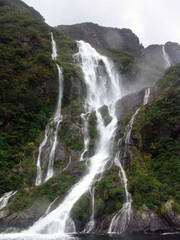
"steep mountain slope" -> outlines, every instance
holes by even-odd
[[[56,88],[57,84],[55,80],[56,76],[56,72],[51,60],[51,48],[49,36],[49,32],[50,28],[44,23],[43,19],[38,12],[30,8],[22,2],[17,0],[9,1],[0,0],[0,24],[1,28],[0,45],[0,58],[1,66],[0,79],[1,83],[0,86],[1,90],[0,101],[0,137],[1,153],[0,191],[1,193],[15,189],[23,183],[24,171],[11,170],[15,165],[20,163],[22,159],[32,151],[36,144],[34,141],[43,129],[54,107]]]
[[[0,7],[1,14],[0,21],[1,28],[0,45],[0,58],[1,64],[0,79],[1,83],[0,86],[1,90],[0,101],[0,141],[1,151],[0,164],[1,168],[0,175],[0,193],[6,192],[18,188],[23,185],[31,185],[36,173],[36,167],[34,161],[29,161],[29,157],[38,146],[41,140],[41,135],[52,113],[55,109],[58,93],[57,69],[51,58],[51,40],[50,33],[51,29],[44,21],[40,14],[19,0],[8,1],[0,0]],[[74,51],[69,49],[76,48],[76,44],[71,40],[61,34],[57,34],[57,39],[60,38],[60,48],[64,48],[60,61],[66,63],[68,56],[68,51]],[[68,97],[68,92],[63,104],[69,98]],[[65,47],[68,41],[70,48]],[[68,73],[67,67],[63,70]],[[64,90],[67,91],[65,85]]]
[[[159,80],[156,86],[153,100],[147,105],[141,109],[133,126],[131,150],[135,155],[128,168],[129,190],[133,196],[134,204],[138,209],[146,205],[149,209],[153,209],[166,219],[165,225],[168,223],[178,227],[178,215],[180,212],[180,199],[179,184],[180,180],[179,176],[180,162],[180,63],[178,65],[166,71],[165,75]],[[164,227],[163,224],[159,228]]]
[[[96,24],[90,23],[84,23],[80,24],[76,24],[74,25],[64,26],[62,25],[57,27],[58,30],[63,33],[77,40],[84,40],[85,42],[89,42],[93,47],[98,48],[104,48],[108,49],[113,50],[128,52],[132,53],[136,55],[140,54],[143,49],[142,45],[140,45],[139,40],[135,34],[129,29],[125,29],[109,28],[100,26]]]
[[[98,150],[97,145],[100,138],[100,131],[98,127],[103,126],[104,133],[117,117],[117,128],[109,144],[112,148],[108,156],[108,163],[90,187],[76,202],[70,211],[69,228],[73,226],[71,218],[77,231],[105,233],[109,231],[113,219],[117,217],[117,233],[127,230],[126,232],[178,230],[180,226],[179,215],[179,167],[180,151],[179,147],[180,117],[180,88],[180,65],[169,68],[162,78],[167,67],[163,52],[163,46],[154,45],[144,49],[135,35],[128,29],[117,29],[101,27],[96,24],[88,23],[52,28],[45,24],[42,17],[34,9],[30,8],[20,0],[0,0],[0,24],[1,28],[0,45],[0,57],[1,65],[0,78],[1,84],[0,111],[0,194],[13,190],[18,192],[13,192],[6,207],[0,208],[0,230],[18,231],[29,227],[43,215],[59,206],[68,195],[73,186],[89,172],[90,160]],[[38,146],[43,140],[44,131],[49,118],[53,116],[58,96],[58,71],[56,63],[62,67],[63,77],[62,117],[58,130],[56,150],[54,156],[54,176],[45,182],[45,178],[52,142],[49,136],[42,150],[41,162],[42,170],[42,185],[34,186],[37,174],[36,164],[38,155]],[[74,41],[82,39],[92,44],[99,53],[87,46],[92,55],[89,67],[95,68],[94,74],[85,70],[91,77],[95,75],[98,84],[92,95],[93,101],[101,90],[105,89],[99,101],[107,95],[117,95],[120,86],[112,85],[118,91],[112,91],[111,81],[112,73],[115,73],[114,85],[118,78],[121,87],[122,95],[109,105],[110,99],[96,110],[86,112],[88,104],[87,99],[89,89],[82,71],[82,66],[89,56],[84,56],[77,54],[79,45]],[[180,62],[179,55],[180,46],[175,43],[166,43],[164,52],[170,56],[172,66]],[[56,61],[51,58],[52,46],[51,31],[53,32],[57,53]],[[129,213],[121,216],[127,205],[131,207]],[[147,97],[149,102],[143,102],[146,91],[151,94]],[[49,124],[49,129],[53,132],[55,128],[54,124]],[[106,55],[110,58],[110,62],[98,53]],[[110,112],[111,105],[115,106],[115,113]],[[103,76],[106,80],[106,84],[100,84]],[[128,184],[124,179],[123,174],[127,174]],[[126,171],[121,170],[119,163]],[[152,87],[148,91],[144,89],[148,87]],[[116,72],[122,75],[117,77]]]

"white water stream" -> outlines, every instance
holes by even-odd
[[[74,57],[81,63],[81,67],[84,74],[84,78],[87,89],[87,95],[85,105],[86,112],[90,112],[95,111],[97,119],[97,128],[99,137],[94,156],[89,158],[88,171],[86,175],[75,185],[72,188],[62,203],[58,207],[43,218],[36,222],[28,231],[30,233],[43,233],[54,234],[56,233],[63,234],[67,232],[75,232],[75,227],[70,217],[70,213],[73,206],[82,195],[90,189],[92,185],[96,180],[96,176],[104,171],[108,162],[112,160],[113,144],[113,139],[116,127],[117,121],[115,114],[115,102],[121,97],[120,84],[120,79],[111,62],[105,57],[97,53],[89,44],[82,41],[78,41],[79,53]],[[105,105],[106,105],[112,118],[111,122],[106,127],[98,109]],[[86,142],[88,137],[85,137]]]
[[[122,209],[114,216],[110,224],[109,233],[115,232],[120,233],[126,229],[129,223],[131,208],[131,197],[127,188],[127,180],[125,172],[119,160],[118,152],[114,159],[113,152],[113,142],[117,125],[117,119],[115,113],[115,109],[116,101],[122,97],[121,88],[121,80],[112,63],[105,57],[97,53],[89,44],[82,41],[78,41],[79,53],[74,56],[80,63],[83,72],[87,90],[87,94],[85,104],[85,113],[81,115],[83,120],[84,126],[83,130],[84,136],[84,150],[80,159],[83,160],[85,153],[88,149],[89,142],[88,123],[87,116],[93,112],[96,114],[97,122],[98,140],[95,149],[95,154],[88,159],[87,170],[86,175],[81,178],[79,182],[72,187],[61,204],[54,210],[49,213],[51,207],[54,202],[50,205],[43,217],[38,220],[28,231],[22,232],[23,236],[44,236],[54,238],[61,235],[64,238],[68,237],[67,233],[71,233],[76,232],[75,226],[70,217],[70,213],[74,205],[84,193],[91,191],[92,196],[92,215],[85,231],[88,232],[92,230],[94,226],[94,188],[92,191],[91,190],[92,185],[97,181],[106,168],[108,163],[112,163],[113,160],[120,169],[120,178],[124,184],[125,192],[125,202]],[[53,133],[52,147],[51,151],[56,148],[57,140],[57,131],[61,117],[61,106],[59,99],[57,110],[53,120],[52,121],[55,125],[55,129]],[[99,110],[103,105],[106,105],[112,120],[106,126]],[[40,147],[42,148],[46,143],[49,136],[50,126],[48,125],[45,132],[45,137]],[[52,57],[57,55],[55,44],[52,35],[52,44],[54,51]],[[39,173],[41,181],[36,185],[42,184],[42,174],[40,169]],[[41,170],[40,157],[39,158],[39,165],[37,164]],[[52,169],[52,164],[48,164],[51,166],[50,169]],[[120,225],[118,221],[122,221]],[[52,160],[54,157],[52,153]],[[62,95],[58,98],[61,99]]]
[[[123,140],[125,144],[124,154],[124,158],[129,149],[130,139],[133,125],[136,117],[140,109],[140,106],[133,115],[130,121],[125,130],[125,133],[123,137],[119,140],[118,145],[120,149],[120,150],[117,154],[115,160],[115,164],[120,168],[120,172],[119,174],[121,179],[123,180],[125,192],[125,202],[123,205],[122,209],[116,214],[114,216],[111,221],[108,233],[111,234],[115,233],[115,234],[119,233],[120,234],[126,230],[128,226],[130,220],[131,208],[132,201],[130,193],[128,191],[127,181],[128,182],[125,172],[121,163],[119,159],[121,158],[121,145]],[[150,92],[150,88],[145,89],[145,93],[143,101],[143,105],[147,104],[149,100]]]
[[[94,227],[95,223],[94,216],[95,211],[94,213],[94,206],[95,200],[94,196],[95,188],[93,188],[91,192],[91,197],[92,201],[91,205],[92,203],[92,212],[89,223],[87,225],[83,231],[83,232],[88,233],[92,231]]]
[[[7,206],[9,198],[16,194],[18,192],[16,191],[11,191],[6,193],[3,195],[4,196],[0,198],[0,210],[5,207]]]
[[[171,65],[171,63],[170,58],[165,49],[165,46],[162,47],[163,56],[165,64],[165,68],[169,68]]]
[[[62,119],[61,110],[61,105],[63,93],[63,78],[62,71],[61,67],[57,64],[56,64],[58,72],[59,88],[58,102],[55,114],[53,118],[47,125],[45,131],[44,139],[43,140],[39,147],[39,151],[37,161],[37,175],[35,185],[37,186],[45,182],[53,176],[53,169],[55,153],[56,147],[58,142],[57,141],[57,137],[59,125]],[[43,148],[46,144],[48,140],[49,139],[51,143],[49,156],[48,157],[48,164],[47,171],[44,181],[42,178],[42,162],[41,164],[42,150]],[[52,60],[56,60],[58,55],[57,53],[57,49],[56,44],[53,38],[53,33],[51,33],[52,49]]]
[[[125,144],[125,148],[124,155],[128,152],[130,143],[130,139],[132,130],[132,127],[134,123],[134,121],[138,113],[139,113],[140,107],[139,107],[133,115],[132,118],[131,118],[129,123],[126,128],[124,137],[123,137]],[[146,105],[148,103],[150,94],[150,88],[147,88],[145,91],[145,93],[143,101],[143,105]]]

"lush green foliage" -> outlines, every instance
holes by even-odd
[[[14,201],[10,203],[9,208],[9,210],[12,212],[10,213],[20,211],[26,208],[31,206],[36,205],[37,209],[39,208],[41,204],[45,204],[44,208],[45,206],[44,212],[47,207],[53,200],[59,196],[60,201],[61,200],[63,196],[78,179],[78,177],[74,177],[70,174],[71,173],[67,171],[62,173],[62,174],[55,178],[52,178],[44,184],[40,186],[36,187],[35,187],[30,191],[22,189],[16,194],[15,199]]]
[[[28,143],[34,142],[36,146],[39,142],[37,138],[45,126],[51,113],[54,109],[57,83],[57,71],[51,59],[51,41],[49,33],[50,29],[44,22],[40,14],[31,8],[27,7],[23,2],[17,0],[11,1],[0,0],[0,26],[1,30],[0,43],[0,60],[1,64],[0,75],[0,147],[0,164],[1,168],[0,175],[0,193],[20,187],[23,183],[24,176],[23,171],[16,174],[9,170],[21,162],[23,158],[29,155],[31,151]]]
[[[166,201],[170,199],[174,199],[174,211],[179,211],[180,195],[179,189],[180,177],[180,135],[179,131],[180,127],[180,64],[175,67],[170,69],[166,72],[165,76],[161,78],[156,87],[154,100],[145,107],[141,108],[136,121],[133,126],[134,134],[139,140],[139,151],[135,147],[131,149],[136,155],[128,171],[129,181],[129,187],[134,199],[136,207],[140,207],[145,204],[152,209],[163,211],[163,206]]]
[[[71,213],[71,217],[73,220],[74,221],[80,220],[81,221],[85,221],[90,214],[90,211],[91,209],[89,205],[90,205],[90,200],[85,197],[81,198],[80,198],[73,207]]]
[[[95,217],[108,216],[106,215],[111,214],[121,209],[124,199],[124,187],[121,183],[121,182],[120,178],[118,174],[119,172],[119,168],[117,167],[113,167],[104,172],[103,177],[100,181],[95,184]],[[107,206],[109,207],[104,207]]]
[[[57,69],[51,58],[52,49],[51,44],[50,27],[44,23],[44,21],[40,14],[19,0],[8,1],[0,0],[0,24],[1,28],[0,45],[0,60],[1,64],[0,77],[0,89],[1,93],[0,100],[0,164],[1,168],[0,175],[0,194],[21,187],[22,185],[27,186],[31,185],[35,176],[35,168],[34,161],[28,161],[32,153],[38,146],[42,138],[42,132],[54,110],[58,93]],[[59,54],[57,62],[63,67],[64,85],[63,107],[67,106],[80,96],[80,91],[77,86],[72,84],[72,77],[80,79],[82,78],[80,70],[74,63],[74,59],[72,55],[77,52],[77,46],[74,40],[59,33],[54,30],[54,37],[56,41]],[[76,136],[70,145],[75,150],[81,150],[83,146],[79,139]],[[75,111],[77,103],[71,114],[75,116]],[[27,162],[31,162],[33,167],[30,166]],[[72,118],[76,121],[77,116]],[[21,168],[18,164],[22,163]]]
[[[135,66],[135,58],[133,54],[120,50],[110,49],[99,49],[99,51],[103,54],[107,56],[114,61],[117,66],[122,74],[132,74],[133,67]]]

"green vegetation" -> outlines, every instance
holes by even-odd
[[[65,146],[76,151],[82,151],[83,149],[83,140],[81,132],[81,129],[77,126],[74,125],[70,122],[65,122],[62,126],[59,132],[59,139],[63,141],[65,144]]]
[[[81,221],[85,221],[86,220],[88,216],[90,216],[91,211],[90,204],[90,199],[86,198],[87,197],[83,197],[81,198],[76,202],[71,211],[71,217],[73,221],[77,221],[77,220]]]
[[[121,183],[118,173],[119,173],[119,168],[117,167],[113,167],[110,169],[105,171],[101,180],[95,184],[95,217],[100,217],[104,216],[104,217],[117,211],[121,209],[124,201],[124,187]],[[104,207],[107,206],[109,207]]]
[[[136,155],[133,161],[132,160],[128,171],[129,183],[129,189],[132,194],[135,205],[138,208],[145,204],[150,208],[159,211],[163,211],[163,207],[165,202],[170,199],[174,199],[174,211],[179,212],[180,196],[179,188],[180,178],[180,136],[179,134],[180,120],[180,64],[169,69],[164,76],[160,80],[157,85],[155,91],[155,99],[145,107],[141,108],[133,127],[134,135],[138,136],[139,142],[139,150],[135,146],[131,149]]]
[[[99,51],[103,54],[107,56],[114,61],[117,66],[120,70],[122,74],[132,74],[133,67],[134,67],[136,62],[135,59],[134,54],[126,52],[121,50],[111,49],[99,49]]]
[[[44,211],[50,203],[56,198],[59,196],[59,198],[63,197],[66,192],[71,188],[71,186],[77,182],[79,178],[77,176],[76,178],[71,175],[70,172],[66,171],[67,172],[64,172],[56,178],[52,178],[44,184],[40,186],[36,187],[35,187],[29,191],[23,189],[19,191],[18,192],[15,197],[14,201],[10,203],[9,208],[9,209],[11,213],[21,211],[24,209],[34,205],[38,205],[35,203],[39,203],[40,204],[36,207],[39,208],[41,204],[46,203],[46,205]]]
[[[0,0],[0,25],[1,29],[0,44],[0,60],[1,64],[0,77],[0,157],[0,194],[16,189],[33,185],[33,180],[36,174],[36,168],[35,163],[36,159],[32,158],[32,153],[38,146],[42,140],[42,133],[49,119],[52,115],[56,105],[58,93],[58,78],[56,65],[52,60],[51,55],[52,49],[50,32],[52,29],[46,24],[40,14],[19,0]],[[53,30],[54,35],[57,45],[59,56],[57,62],[63,67],[64,85],[63,107],[69,106],[72,102],[77,100],[81,94],[78,80],[82,85],[82,74],[79,69],[74,63],[73,54],[77,52],[77,46],[75,41]],[[83,146],[77,136],[72,144],[74,150],[81,150]],[[78,113],[77,107],[75,107],[72,114]],[[72,77],[78,82],[73,84]],[[76,121],[77,116],[72,118]]]
[[[24,175],[22,171],[18,174],[13,174],[10,170],[30,154],[30,149],[28,144],[32,143],[35,145],[39,144],[38,137],[46,125],[51,113],[54,109],[57,84],[57,71],[51,59],[51,42],[49,33],[50,29],[44,22],[40,14],[31,8],[27,7],[23,2],[17,0],[9,1],[0,0],[0,25],[1,29],[0,44],[0,60],[1,64],[0,77],[0,148],[0,165],[1,169],[0,174],[0,193],[6,192],[20,187],[23,183]]]
[[[63,92],[62,107],[64,108],[71,104],[72,104],[72,102],[78,99],[82,99],[84,95],[85,88],[84,84],[82,80],[83,78],[81,70],[76,64],[75,62],[75,58],[72,56],[78,51],[76,42],[72,39],[71,38],[60,33],[54,30],[54,36],[56,40],[58,51],[58,63],[62,66],[63,72],[63,76],[64,80],[63,85]]]

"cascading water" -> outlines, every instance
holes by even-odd
[[[92,206],[92,212],[89,223],[87,225],[83,232],[88,233],[92,231],[94,227],[95,223],[94,216],[94,205],[95,201],[94,196],[95,188],[93,188],[91,194],[92,204],[91,202]]]
[[[129,123],[126,128],[124,138],[123,136],[124,143],[125,141],[125,146],[124,155],[128,152],[130,143],[130,139],[132,130],[132,127],[134,123],[134,121],[140,109],[140,106],[133,115]],[[146,105],[148,103],[150,94],[150,88],[147,88],[145,91],[145,93],[143,101],[143,105]]]
[[[89,143],[89,139],[88,124],[88,113],[84,114],[83,112],[81,115],[81,118],[83,122],[83,129],[82,129],[84,140],[84,150],[82,154],[81,155],[80,161],[84,160],[84,156],[85,154],[88,150]]]
[[[87,90],[87,95],[85,103],[85,108],[87,113],[95,112],[97,120],[98,140],[94,156],[89,158],[89,163],[87,167],[88,172],[77,184],[73,186],[64,200],[58,207],[43,218],[36,222],[28,231],[34,233],[48,233],[52,234],[56,233],[63,234],[66,232],[75,232],[75,227],[70,217],[70,213],[73,206],[84,193],[90,190],[92,185],[96,180],[96,176],[104,171],[108,162],[112,160],[113,154],[113,139],[116,128],[117,120],[115,114],[115,102],[121,97],[120,84],[120,79],[111,62],[105,57],[97,53],[89,44],[82,41],[78,41],[79,53],[74,57],[80,61],[82,70],[84,74],[84,78]],[[112,118],[111,122],[105,126],[104,121],[98,109],[105,105],[108,107],[109,113]],[[88,136],[84,138],[87,140]]]
[[[165,49],[165,46],[162,47],[163,56],[165,64],[165,68],[169,68],[171,65],[170,58]]]
[[[59,65],[57,63],[56,65],[58,70],[59,82],[59,94],[57,107],[56,112],[53,119],[52,124],[55,125],[55,130],[53,131],[52,140],[51,139],[52,143],[51,151],[49,157],[49,161],[46,178],[45,177],[45,182],[50,178],[53,176],[53,169],[55,153],[56,148],[57,144],[57,138],[59,125],[62,120],[61,111],[61,106],[63,91],[63,82],[62,71]]]
[[[52,120],[47,125],[45,131],[44,139],[43,140],[39,147],[39,151],[37,161],[37,175],[35,185],[37,186],[41,184],[46,181],[53,176],[53,169],[55,153],[56,148],[57,144],[57,137],[59,125],[62,119],[61,112],[61,105],[63,93],[63,79],[62,70],[58,64],[56,64],[58,71],[59,89],[59,93],[57,106],[55,114]],[[42,151],[43,147],[45,146],[48,140],[48,138],[50,139],[51,143],[50,153],[48,159],[49,159],[48,164],[48,166],[46,176],[44,181],[43,182],[42,175],[41,159]],[[57,52],[56,44],[53,37],[53,33],[51,33],[52,49],[52,60],[56,60],[58,55]]]
[[[13,196],[18,192],[16,191],[11,191],[9,192],[4,194],[3,197],[0,198],[0,210],[5,207],[7,206],[9,198]]]
[[[128,226],[130,220],[131,208],[132,201],[130,193],[128,192],[127,183],[128,181],[124,170],[120,161],[119,160],[121,157],[121,147],[123,140],[125,144],[124,154],[124,158],[129,149],[130,140],[132,129],[132,127],[135,119],[140,109],[140,106],[133,115],[127,127],[126,128],[124,136],[119,140],[118,144],[120,148],[120,150],[117,154],[115,159],[115,163],[120,169],[120,179],[122,179],[124,184],[125,194],[125,198],[126,202],[123,205],[122,209],[116,214],[114,216],[111,221],[110,226],[108,232],[109,234],[116,233],[120,234],[126,230]],[[147,104],[149,100],[150,92],[150,88],[149,88],[145,90],[145,93],[143,101],[143,105]]]
[[[150,88],[147,88],[145,91],[145,97],[144,95],[143,105],[146,105],[148,103],[150,94]]]

